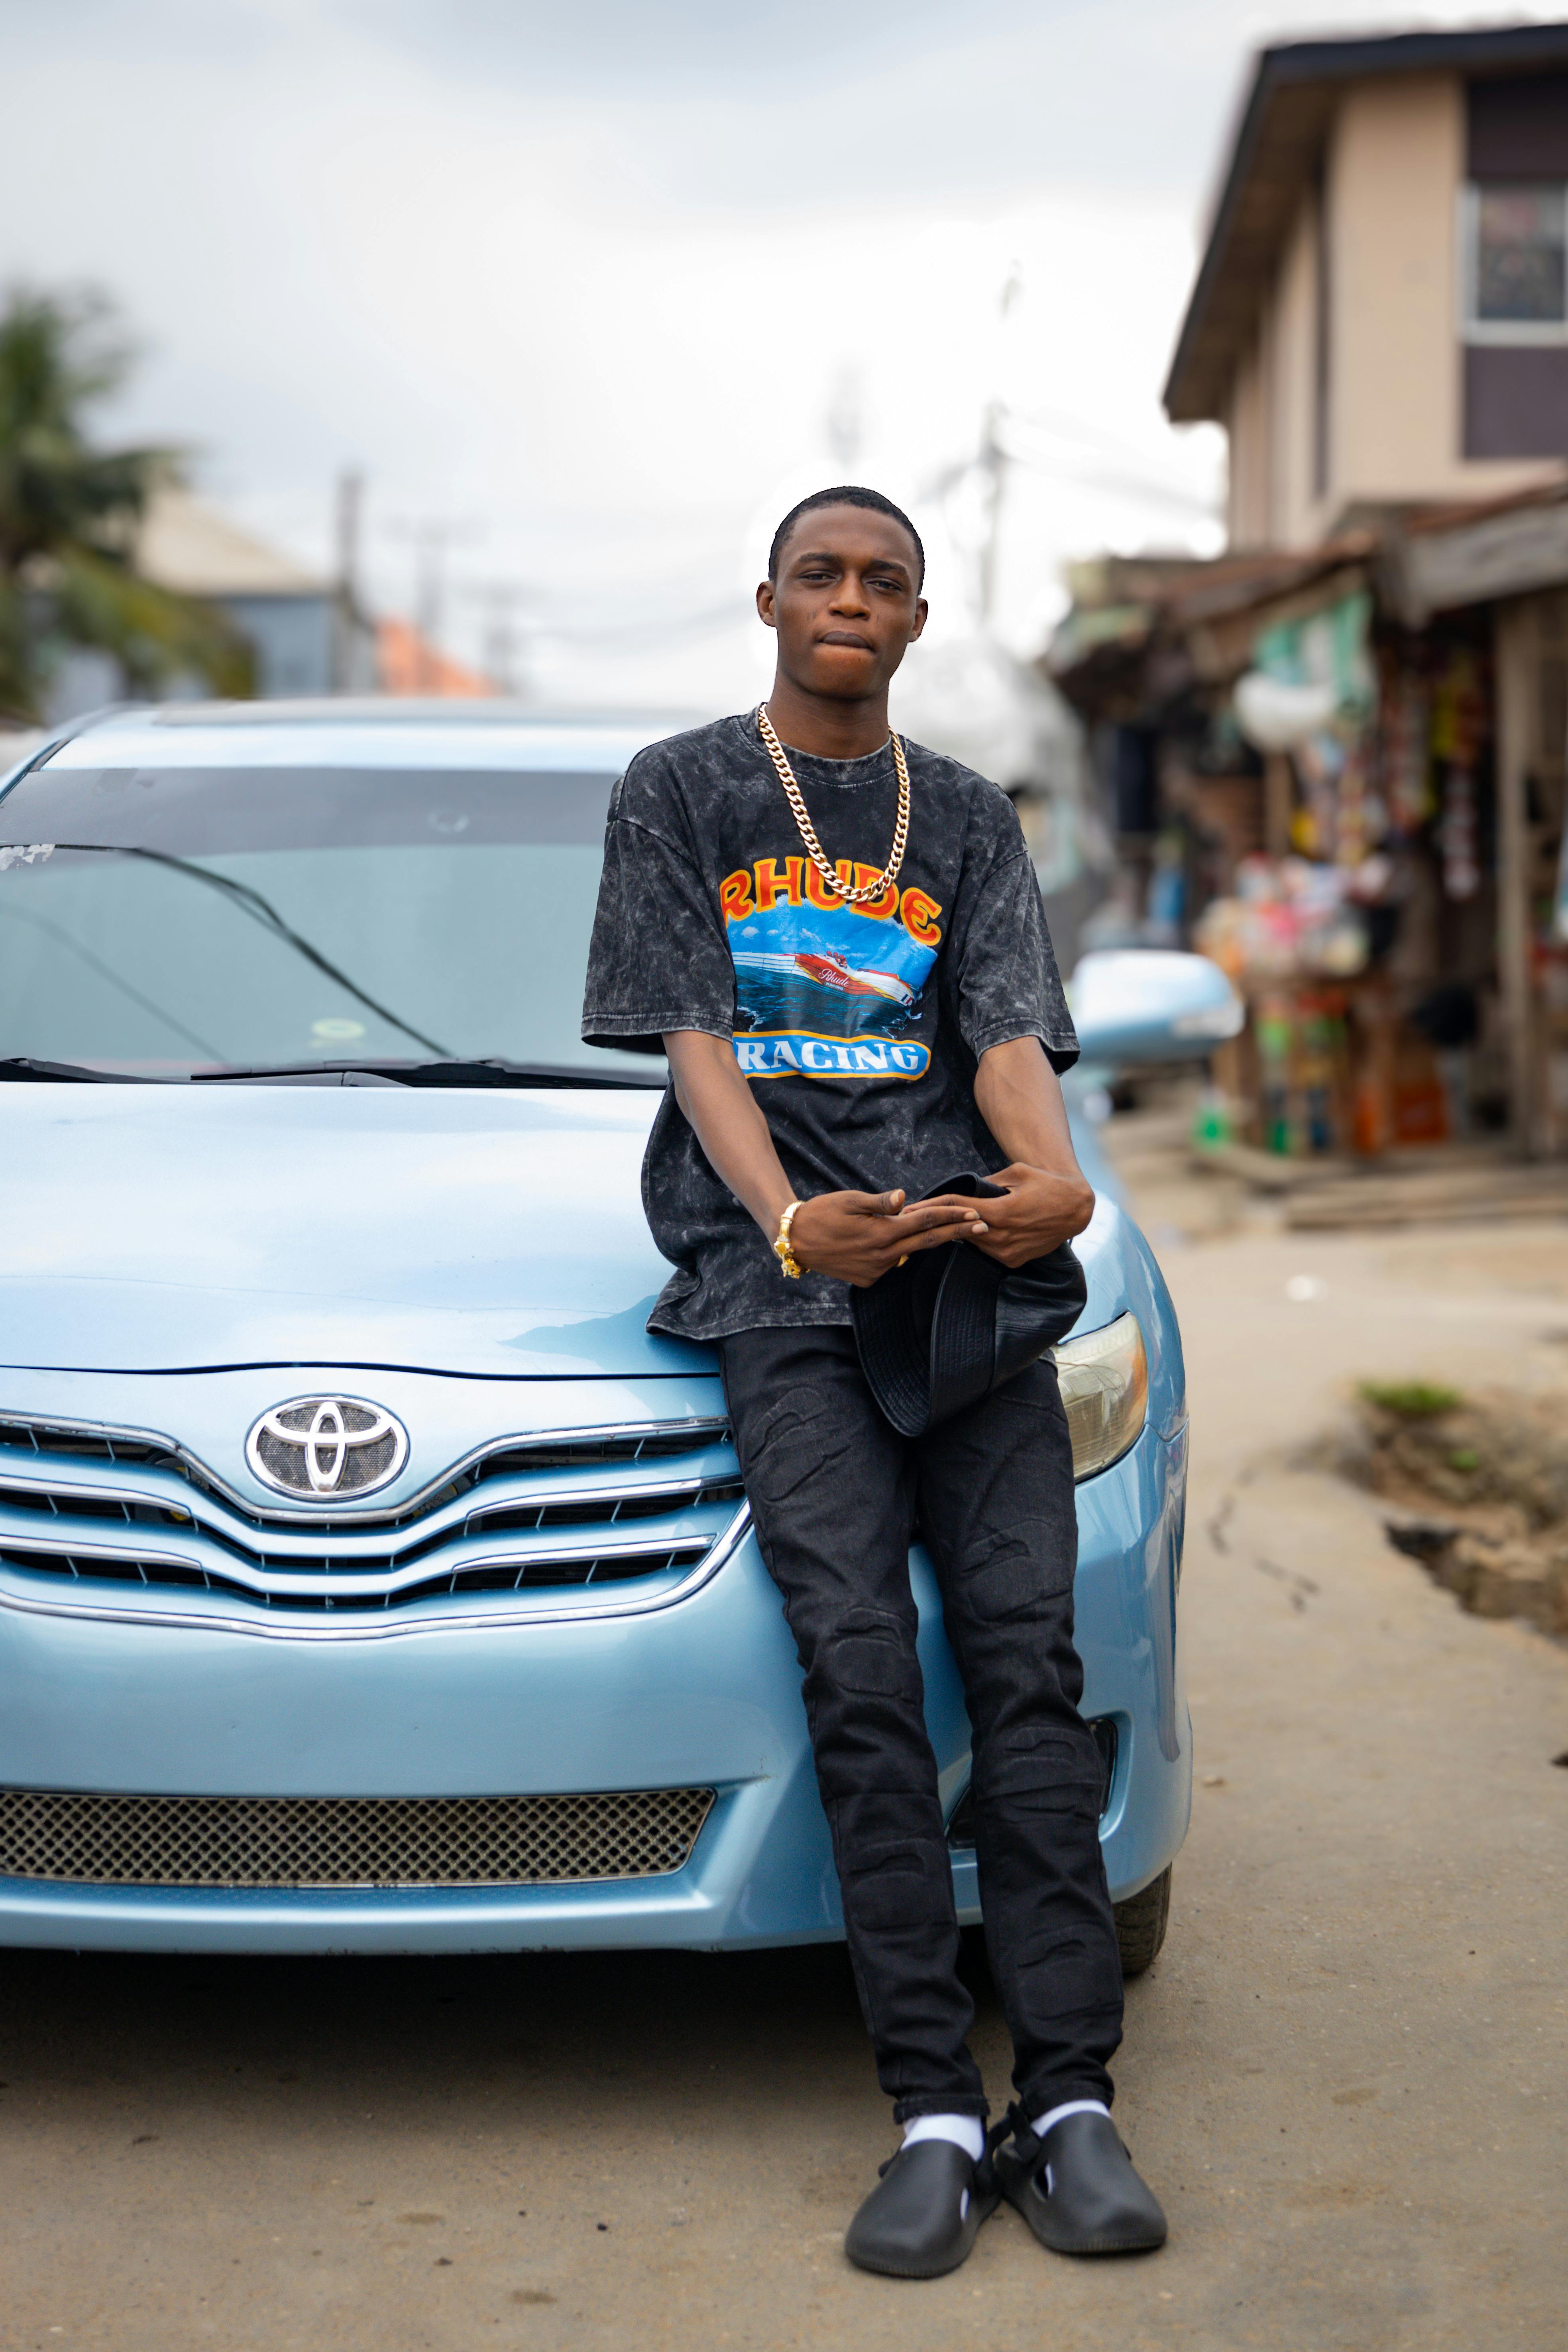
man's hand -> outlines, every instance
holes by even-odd
[[[1094,1194],[1078,1167],[1058,1078],[1037,1039],[1027,1036],[991,1047],[980,1059],[975,1084],[976,1107],[1000,1148],[1013,1155],[1012,1163],[989,1180],[1005,1191],[1006,1200],[982,1203],[989,1232],[976,1245],[1011,1270],[1043,1255],[1086,1228],[1093,1213]]]
[[[978,1202],[952,1196],[906,1208],[903,1190],[877,1194],[847,1191],[814,1196],[801,1203],[791,1223],[791,1246],[802,1268],[833,1276],[867,1288],[907,1255],[961,1239],[974,1240],[984,1247],[991,1210],[1009,1207],[1009,1202]]]
[[[771,1244],[793,1194],[761,1109],[738,1066],[731,1042],[693,1032],[672,1032],[664,1038],[678,1100],[717,1174],[747,1209]],[[985,1212],[976,1202],[954,1199],[907,1208],[902,1189],[878,1194],[845,1191],[803,1201],[791,1223],[792,1250],[802,1267],[867,1287],[907,1255],[961,1237],[980,1239],[985,1233]]]
[[[1012,1270],[1046,1255],[1086,1228],[1093,1213],[1094,1193],[1079,1173],[1066,1175],[1016,1162],[987,1180],[1006,1191],[1005,1200],[979,1202],[978,1206],[985,1222],[980,1232],[964,1234],[979,1249]],[[945,1196],[929,1206],[958,1205],[955,1196]]]
[[[1093,1193],[1077,1168],[1058,1079],[1037,1040],[1027,1037],[991,1048],[981,1058],[975,1084],[976,1106],[1001,1148],[1017,1156],[994,1181],[1006,1196],[993,1202],[947,1196],[907,1206],[902,1189],[879,1194],[843,1192],[816,1196],[798,1207],[790,1229],[794,1253],[802,1266],[866,1288],[909,1255],[960,1239],[970,1241],[1010,1268],[1029,1262],[1084,1228],[1093,1211]],[[665,1038],[677,1098],[717,1174],[751,1213],[771,1244],[792,1193],[762,1110],[737,1064],[731,1041],[695,1032],[672,1032]]]

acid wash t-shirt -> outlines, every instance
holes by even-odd
[[[904,1187],[912,1201],[962,1170],[994,1171],[1007,1163],[973,1100],[977,1059],[993,1045],[1037,1036],[1059,1072],[1078,1057],[1034,872],[1012,803],[999,788],[952,761],[906,742],[912,805],[906,853],[895,882],[873,903],[849,908],[830,890],[807,853],[752,712],[676,736],[640,752],[614,791],[586,986],[582,1035],[589,1044],[658,1051],[664,1033],[689,1029],[731,1041],[796,1196]],[[711,1168],[669,1089],[656,1117],[643,1167],[643,1201],[655,1244],[676,1268],[649,1317],[649,1329],[705,1340],[755,1328],[850,1323],[849,1286],[825,1275],[784,1278],[766,1237]],[[898,791],[890,744],[861,759],[838,762],[790,751],[790,761],[826,855],[852,884],[875,882],[891,854]]]

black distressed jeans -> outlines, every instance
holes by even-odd
[[[965,2042],[973,2009],[957,1974],[958,1932],[936,1764],[926,1729],[907,1553],[916,1519],[940,1579],[948,1636],[962,1675],[973,1732],[977,1859],[989,1959],[1015,2047],[1015,2086],[1029,2114],[1075,2097],[1111,2098],[1107,2063],[1121,2041],[1122,1987],[1115,1930],[1098,1835],[1103,1768],[1079,1707],[1083,1672],[1072,1642],[1072,1582],[1077,1549],[1070,1448],[1053,1363],[1047,1360],[919,1441],[900,1439],[873,1404],[848,1328],[749,1330],[720,1342],[724,1386],[762,1555],[781,1592],[800,1659],[816,1774],[832,1835],[852,1963],[881,2082],[900,2122],[930,2112],[987,2113],[981,2076]]]

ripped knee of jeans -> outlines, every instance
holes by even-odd
[[[944,1847],[905,1839],[890,1845],[872,1848],[840,1863],[841,1888],[846,1912],[858,1927],[885,1931],[921,1928],[943,1916],[946,1904],[951,1902],[948,1860]]]
[[[915,1647],[915,1628],[891,1613],[858,1609],[846,1618],[817,1653],[816,1668],[830,1684],[844,1691],[868,1696],[919,1701],[923,1697],[923,1685]]]
[[[1017,1727],[989,1745],[981,1772],[977,1772],[977,1792],[983,1801],[994,1801],[1031,1812],[1052,1811],[1098,1821],[1104,1799],[1104,1765],[1088,1726],[1034,1724]]]
[[[993,1622],[1025,1617],[1070,1590],[1074,1563],[1073,1548],[1059,1541],[1045,1521],[1028,1521],[993,1532],[959,1570],[955,1581],[958,1600],[975,1618]]]
[[[783,1503],[840,1459],[847,1450],[847,1439],[830,1412],[826,1398],[817,1389],[803,1386],[793,1389],[772,1407],[752,1431],[743,1465],[748,1490],[764,1503]]]

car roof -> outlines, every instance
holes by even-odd
[[[698,722],[689,714],[546,715],[504,700],[438,700],[345,698],[306,701],[172,704],[115,709],[79,722],[42,760],[47,769],[95,769],[106,767],[426,769],[619,773],[640,748]]]

